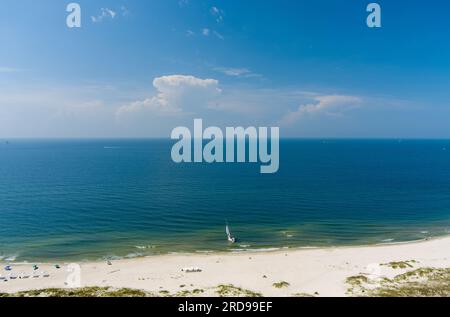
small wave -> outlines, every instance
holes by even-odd
[[[137,252],[133,252],[135,253],[130,253],[124,256],[110,255],[112,256],[103,257],[102,260],[107,261],[119,261],[125,259],[132,259],[137,258],[144,257],[144,254]]]
[[[17,254],[13,255],[0,255],[0,261],[11,262],[17,261],[16,260],[18,256]]]
[[[104,146],[104,149],[119,149],[122,147],[114,146]]]
[[[394,239],[383,239],[385,240],[381,240],[381,242],[386,243],[392,242],[396,240]]]
[[[294,232],[290,231],[282,231],[281,233],[284,237],[289,238],[289,239],[294,237],[294,235],[295,237]]]
[[[154,249],[158,246],[153,245],[149,245],[147,246],[136,246],[134,247],[140,250],[153,249]]]
[[[278,251],[282,250],[289,249],[289,247],[285,247],[281,248],[269,248],[251,249],[230,249],[230,251],[234,253],[249,252],[269,252]]]
[[[141,253],[131,253],[127,255],[123,258],[128,259],[130,259],[142,257],[145,255]]]
[[[239,247],[242,248],[248,248],[252,246],[248,244],[247,244],[240,244]]]
[[[107,256],[102,258],[102,260],[106,260],[115,261],[122,260],[123,258],[124,257],[113,255],[109,256]]]
[[[422,231],[419,233],[423,234],[427,234],[430,232],[428,231]]]

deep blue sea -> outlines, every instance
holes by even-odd
[[[0,261],[77,260],[129,257],[175,252],[237,251],[274,248],[374,244],[407,241],[448,234],[450,229],[450,140],[281,140],[280,171],[272,176],[259,174],[260,164],[174,164],[169,153],[173,142],[164,140],[11,140],[0,142]],[[227,242],[224,229],[226,219],[239,242],[233,246]]]

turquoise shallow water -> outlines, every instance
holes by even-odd
[[[253,249],[368,244],[407,241],[448,234],[450,227],[450,140],[419,141],[374,140],[282,140],[280,172],[273,175],[260,175],[259,164],[176,165],[170,159],[171,142],[164,140],[43,140],[39,141],[13,140],[8,143],[0,141],[0,261],[77,260],[136,256],[175,252],[235,251]],[[225,218],[229,221],[240,243],[228,245],[224,231]]]

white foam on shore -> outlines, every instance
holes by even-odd
[[[19,254],[15,254],[11,255],[0,255],[0,261],[10,262],[14,262],[17,259],[18,255]]]
[[[392,239],[392,241],[388,241],[377,244],[375,245],[402,245],[415,243],[422,242],[426,241],[433,240],[433,238],[422,238],[423,239],[419,239],[407,241],[395,241],[395,239]],[[365,245],[368,247],[370,247],[370,245]],[[436,238],[436,237],[434,238],[435,240]],[[389,240],[391,239],[386,239]]]
[[[231,249],[229,250],[233,253],[241,253],[246,252],[250,253],[255,252],[271,252],[291,249],[288,247],[281,247],[279,248],[268,248],[250,249]]]
[[[195,251],[195,253],[204,254],[211,254],[216,252],[217,251],[209,250],[199,250]]]
[[[158,247],[155,245],[149,245],[145,246],[136,246],[134,247],[140,250],[152,249],[156,249]]]
[[[130,259],[142,257],[145,255],[141,253],[131,253],[127,255],[123,258],[128,259]]]

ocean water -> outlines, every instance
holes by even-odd
[[[0,261],[79,260],[130,257],[176,252],[244,251],[294,247],[314,247],[382,243],[408,241],[448,234],[450,229],[450,140],[281,140],[279,173],[272,175],[260,175],[259,164],[174,164],[170,157],[172,142],[167,140],[13,140],[8,143],[0,140]],[[231,246],[226,240],[224,226],[227,219],[239,242]]]

